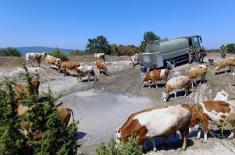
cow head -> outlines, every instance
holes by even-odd
[[[169,97],[169,93],[164,92],[163,91],[162,96],[163,101],[167,102]]]
[[[42,55],[44,57],[46,57],[48,55],[47,52],[43,52]]]
[[[201,105],[197,104],[193,104],[191,107],[191,112],[192,114],[189,127],[192,128],[199,124],[202,118],[201,119],[202,115],[202,109]]]
[[[121,143],[121,132],[120,128],[118,129],[116,129],[116,133],[115,138],[116,143],[119,144]]]

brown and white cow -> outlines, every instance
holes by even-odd
[[[108,71],[108,69],[105,63],[101,62],[101,60],[97,59],[96,62],[96,66],[101,74],[105,74],[109,76],[110,74]]]
[[[22,85],[15,85],[17,86],[13,87],[13,90],[15,94],[16,100],[18,101],[23,99],[23,96],[29,96],[30,94],[28,85],[24,84],[20,84]],[[37,79],[32,79],[31,82],[33,89],[34,92],[38,94],[39,93],[38,89],[39,91],[40,81]]]
[[[94,53],[94,57],[97,59],[102,59],[105,63],[105,53]]]
[[[149,87],[150,89],[152,85],[156,85],[156,87],[158,87],[157,84],[157,82],[164,80],[166,83],[169,74],[169,70],[167,69],[161,69],[157,70],[153,70],[148,72],[145,76],[143,81],[144,85],[145,87],[145,85],[149,85]]]
[[[202,103],[198,104],[194,104],[191,108],[192,114],[190,125],[190,129],[197,125],[199,125],[199,129],[197,137],[199,139],[201,135],[201,129],[204,133],[204,137],[203,141],[207,143],[207,134],[209,130],[209,125],[212,124],[220,127],[224,125],[230,129],[231,131],[231,135],[227,138],[232,138],[234,137],[235,127],[235,100],[232,100],[228,101],[206,101]]]
[[[216,64],[215,69],[216,70],[215,74],[217,74],[219,70],[224,69],[225,69],[226,73],[225,71],[226,74],[229,68],[233,74],[234,75],[235,62],[235,58],[233,57],[230,58],[227,58],[221,61]]]
[[[136,144],[139,145],[143,143],[146,139],[151,138],[153,142],[154,148],[155,151],[156,149],[155,138],[158,136],[168,137],[169,136],[176,133],[177,130],[179,130],[183,139],[182,149],[186,149],[187,144],[186,143],[186,139],[189,132],[189,125],[191,117],[191,113],[189,105],[185,104],[180,104],[182,105],[170,106],[162,105],[140,111],[140,112],[133,113],[133,114],[129,116],[128,120],[116,131],[116,142],[118,143],[122,142],[126,142],[128,139],[132,134],[136,135]]]
[[[64,131],[68,125],[71,118],[71,114],[72,116],[72,120],[74,123],[74,115],[72,109],[68,108],[61,107],[57,109],[58,115],[59,113],[61,123],[61,127]],[[20,123],[21,127],[20,131],[26,136],[28,135],[30,131],[29,124],[26,120],[21,120]],[[25,106],[22,104],[18,104],[17,107],[17,113],[19,116],[22,115],[30,109],[30,107]]]
[[[57,65],[60,71],[60,72],[64,73],[64,77],[65,76],[70,72],[67,71],[76,71],[76,68],[80,66],[80,63],[78,62],[71,61],[67,61],[61,62],[63,61],[58,61],[58,64]]]
[[[88,81],[90,81],[90,77],[93,76],[94,76],[95,80],[99,80],[98,79],[92,66],[79,66],[81,67],[77,67],[76,70],[77,74],[78,74],[77,78],[80,79],[83,83],[82,77],[84,77],[88,76]]]
[[[167,81],[166,85],[165,86],[164,93],[163,91],[162,97],[165,102],[167,101],[171,93],[174,93],[175,94],[175,98],[177,98],[177,92],[180,90],[184,90],[185,92],[184,98],[185,97],[189,94],[188,93],[190,88],[191,80],[189,76],[177,76],[179,77],[174,77]]]
[[[133,55],[130,57],[130,60],[133,66],[135,66],[139,64],[138,58],[139,60],[139,54],[137,53]]]
[[[207,65],[201,64],[199,65],[198,65],[190,69],[190,71],[186,73],[187,77],[188,75],[192,81],[192,86],[193,88],[195,83],[196,84],[199,79],[200,81],[199,85],[200,83],[201,85],[204,81],[205,82],[207,71]]]

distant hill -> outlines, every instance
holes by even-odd
[[[47,47],[39,46],[34,46],[32,47],[16,47],[18,51],[19,50],[23,56],[24,55],[26,54],[24,53],[33,52],[50,52],[56,48]],[[67,49],[59,48],[61,51],[67,54],[71,52],[71,51],[75,49]]]

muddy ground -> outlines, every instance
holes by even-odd
[[[70,76],[65,77],[54,68],[49,68],[45,63],[40,67],[29,67],[29,71],[33,73],[39,72],[41,82],[40,89],[40,94],[47,91],[49,86],[52,91],[56,96],[60,96],[60,101],[64,102],[63,106],[70,107],[74,110],[76,120],[79,121],[78,128],[78,143],[81,144],[80,152],[83,152],[87,154],[94,154],[97,143],[107,142],[113,135],[117,127],[121,126],[130,114],[139,110],[159,104],[165,104],[172,105],[179,104],[183,102],[192,103],[197,103],[206,100],[213,99],[218,91],[224,90],[229,93],[231,99],[235,99],[235,76],[232,76],[231,73],[226,74],[222,73],[218,75],[214,75],[214,70],[212,66],[209,68],[207,76],[207,82],[192,89],[190,94],[185,98],[183,97],[183,93],[178,93],[179,97],[176,99],[172,96],[166,104],[160,99],[164,88],[164,84],[160,85],[160,88],[153,88],[143,87],[142,81],[144,74],[140,72],[139,66],[133,67],[130,64],[129,57],[122,56],[124,57],[107,57],[107,62],[111,75],[111,76],[98,75],[99,80],[90,82],[79,82],[76,77]],[[230,154],[234,154],[221,144],[221,142],[234,149],[232,141],[210,137],[207,144],[202,143],[194,138],[194,134],[191,134],[189,140],[189,146],[186,152],[179,152],[179,145],[178,140],[172,139],[168,141],[167,145],[162,143],[158,144],[158,148],[161,150],[157,154]],[[23,70],[19,65],[25,61],[21,58],[12,58],[0,57],[0,81],[11,78],[20,83],[24,82],[23,75]],[[171,71],[171,77],[183,74],[196,64],[182,64]],[[73,60],[81,62],[81,64],[88,64],[95,65],[94,63],[95,59],[91,56],[81,56],[77,58],[73,58]],[[215,61],[221,60],[218,54],[213,53],[208,55],[216,60]],[[150,154],[156,154],[155,152],[147,152]],[[149,150],[152,149],[150,145]]]

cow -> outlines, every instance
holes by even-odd
[[[167,69],[160,69],[158,70],[153,70],[148,72],[145,76],[143,81],[144,85],[144,86],[148,84],[150,89],[152,85],[156,85],[156,86],[158,89],[157,82],[160,81],[164,80],[166,83],[169,74],[169,70]]]
[[[105,63],[101,62],[98,58],[96,61],[96,66],[101,74],[105,74],[109,76],[110,74],[108,71],[108,69]]]
[[[135,53],[137,54],[132,55],[130,58],[130,60],[133,66],[135,66],[139,64],[138,58],[139,60],[139,54]]]
[[[32,62],[35,62],[36,61],[38,65],[39,66],[40,66],[42,57],[43,57],[43,54],[41,53],[26,53],[25,57],[27,65],[28,64],[30,63],[32,67]]]
[[[198,65],[190,69],[190,71],[186,73],[187,77],[188,75],[192,81],[192,88],[194,87],[194,83],[195,85],[199,79],[200,81],[199,85],[200,83],[201,85],[204,81],[205,82],[207,71],[207,65],[206,65],[200,64],[202,65]]]
[[[182,90],[186,91],[185,92],[184,98],[185,97],[189,94],[188,93],[190,88],[191,82],[191,80],[189,76],[177,76],[179,77],[174,77],[167,81],[165,87],[164,91],[162,95],[163,100],[166,102],[167,102],[170,95],[170,93],[174,93],[175,94],[175,98],[177,98],[177,91]]]
[[[98,79],[92,66],[79,66],[81,67],[77,67],[76,69],[77,75],[78,73],[77,78],[80,79],[83,83],[82,77],[88,76],[88,81],[90,81],[90,76],[94,76],[96,81],[97,79],[98,81]]]
[[[30,86],[23,84],[22,85],[18,85],[14,86],[13,90],[15,94],[16,98],[16,100],[22,100],[23,98],[22,94],[23,95],[26,96],[30,96],[30,93],[28,87]],[[33,91],[37,94],[39,93],[38,89],[39,91],[40,81],[37,79],[32,79],[31,82],[32,88],[33,86]]]
[[[224,59],[216,64],[215,66],[215,70],[216,70],[215,74],[217,74],[219,70],[224,69],[225,69],[225,73],[227,73],[228,69],[230,69],[234,76],[234,74],[235,70],[234,72],[235,64],[235,58],[231,57],[232,58],[228,58]]]
[[[46,52],[43,52],[44,59],[46,63],[47,63],[49,67],[52,65],[57,65],[59,61],[60,61],[62,60],[58,58],[50,55]]]
[[[189,125],[191,118],[191,113],[189,105],[185,104],[180,104],[182,105],[170,106],[162,105],[147,109],[134,113],[130,115],[126,122],[116,131],[116,142],[119,143],[122,141],[125,143],[132,134],[136,135],[136,139],[135,143],[138,145],[142,144],[147,138],[151,138],[153,143],[154,150],[156,151],[156,146],[155,142],[157,136],[160,136],[167,137],[171,135],[176,133],[177,130],[179,130],[183,139],[182,149],[185,150],[187,146],[186,141],[187,136],[189,132]]]
[[[97,59],[102,59],[105,63],[105,53],[94,53],[94,57]]]
[[[203,142],[207,143],[207,134],[209,131],[209,124],[213,124],[220,127],[225,125],[229,128],[231,132],[228,138],[233,138],[234,136],[235,128],[235,100],[225,101],[209,101],[211,100],[198,104],[193,104],[191,108],[192,114],[191,120],[190,123],[190,128],[192,128],[197,125],[199,125],[199,130],[197,136],[198,140],[200,138],[201,134],[201,129],[204,133],[204,137]]]
[[[71,114],[72,116],[73,121],[72,119],[73,123],[74,121],[74,117],[73,110],[69,108],[60,107],[62,108],[57,108],[57,111],[59,115],[61,124],[61,129],[64,130],[65,130],[68,125],[71,118]],[[22,133],[26,136],[28,135],[30,131],[29,124],[26,120],[21,120],[20,122],[21,130],[20,128],[21,133]],[[18,104],[17,107],[17,115],[21,116],[22,115],[30,109],[30,107],[25,106],[22,104]]]
[[[80,63],[79,62],[67,61],[61,62],[63,61],[58,61],[58,64],[57,65],[60,71],[60,72],[64,73],[64,75],[65,77],[68,73],[68,71],[76,71],[76,68],[80,66]]]

